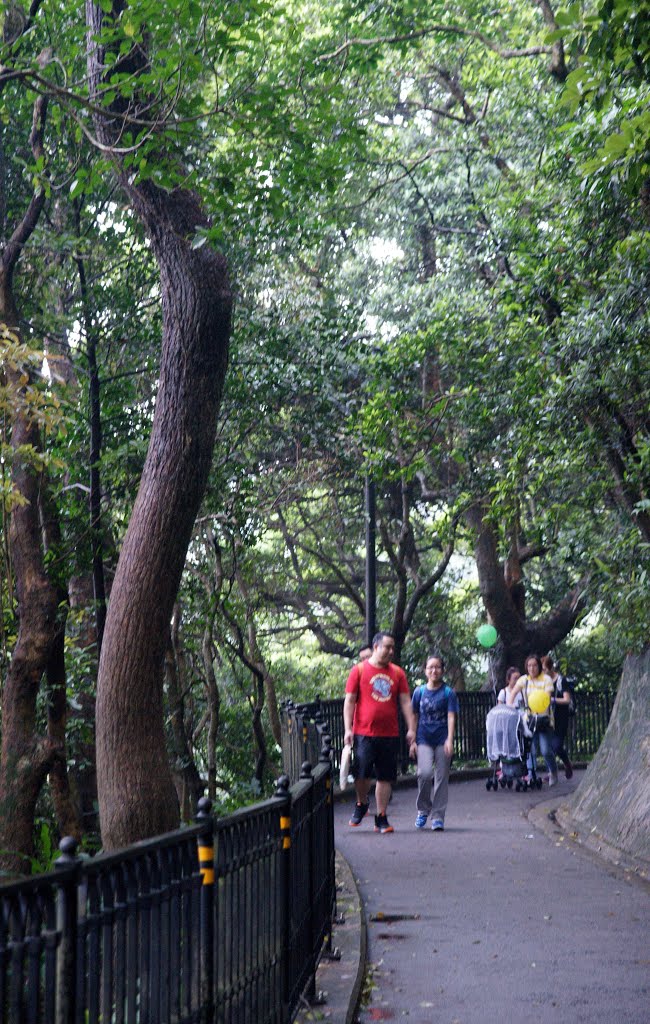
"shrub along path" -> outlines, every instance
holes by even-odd
[[[587,854],[551,824],[541,832],[533,823],[543,809],[528,814],[536,804],[573,791],[583,773],[578,771],[572,780],[540,793],[486,792],[484,780],[452,784],[445,833],[415,830],[415,789],[397,789],[388,812],[394,834],[373,834],[373,809],[357,830],[347,826],[354,798],[345,796],[335,807],[336,844],[351,866],[361,894],[368,923],[368,966],[371,982],[370,995],[358,1013],[358,1022],[403,1020],[413,1024],[475,1024],[528,1020],[554,1024],[579,1024],[601,1020],[618,1020],[630,1024],[647,1024],[650,1001],[650,889],[641,880]]]

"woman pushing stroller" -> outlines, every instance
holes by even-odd
[[[549,774],[549,786],[553,786],[558,782],[557,766],[554,752],[553,707],[552,699],[554,688],[551,678],[543,671],[541,659],[537,654],[529,654],[525,663],[526,672],[517,681],[511,689],[506,689],[506,705],[515,706],[519,694],[523,695],[524,702],[528,707],[530,697],[533,693],[538,692],[548,695],[548,706],[544,715],[538,715],[528,760],[529,773],[533,772],[537,755],[541,753],[544,758]]]

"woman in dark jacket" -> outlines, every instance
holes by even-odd
[[[569,724],[569,712],[572,698],[570,690],[564,676],[558,672],[553,659],[549,654],[542,658],[543,671],[551,678],[554,688],[553,702],[554,706],[554,732],[553,747],[555,753],[563,762],[566,779],[570,779],[573,774],[573,768],[565,747],[565,742]]]

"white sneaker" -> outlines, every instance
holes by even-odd
[[[558,776],[557,771],[553,773],[550,773],[548,779],[548,784],[550,788],[558,783]]]

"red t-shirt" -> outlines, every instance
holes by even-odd
[[[353,723],[353,732],[358,735],[390,737],[399,735],[398,712],[399,695],[403,693],[410,695],[409,689],[405,673],[400,667],[391,663],[385,667],[375,667],[367,660],[351,669],[346,685],[346,693],[357,693],[357,699]]]

